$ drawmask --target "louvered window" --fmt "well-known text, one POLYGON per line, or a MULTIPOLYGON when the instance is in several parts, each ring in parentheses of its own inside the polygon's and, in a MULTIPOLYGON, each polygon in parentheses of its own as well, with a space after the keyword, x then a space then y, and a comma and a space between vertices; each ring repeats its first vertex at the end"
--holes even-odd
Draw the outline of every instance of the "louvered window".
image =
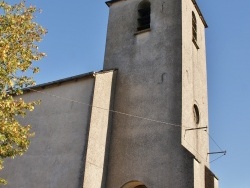
POLYGON ((150 17, 151 11, 150 2, 146 0, 145 0, 141 2, 138 7, 138 24, 137 31, 141 31, 147 29, 151 28, 150 27, 150 22, 151 18, 150 17))

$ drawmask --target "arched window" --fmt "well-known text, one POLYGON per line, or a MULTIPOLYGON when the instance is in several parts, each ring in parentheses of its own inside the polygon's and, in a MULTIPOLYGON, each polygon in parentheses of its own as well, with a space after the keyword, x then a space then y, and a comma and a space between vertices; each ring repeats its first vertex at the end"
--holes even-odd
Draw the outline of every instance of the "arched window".
POLYGON ((193 106, 194 120, 196 124, 199 124, 200 120, 200 115, 198 106, 195 104, 193 106))
POLYGON ((141 31, 147 29, 151 28, 150 27, 150 19, 151 9, 151 5, 149 1, 145 0, 143 0, 138 6, 138 24, 137 31, 141 31))
POLYGON ((193 42, 197 43, 195 42, 197 42, 197 23, 196 18, 194 12, 192 12, 192 38, 193 42))

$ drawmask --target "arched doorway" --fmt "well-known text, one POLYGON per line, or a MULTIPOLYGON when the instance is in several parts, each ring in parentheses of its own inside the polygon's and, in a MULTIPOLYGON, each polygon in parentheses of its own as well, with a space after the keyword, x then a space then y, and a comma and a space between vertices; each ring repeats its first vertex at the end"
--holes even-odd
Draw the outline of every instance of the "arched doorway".
POLYGON ((144 185, 138 185, 140 186, 136 186, 135 188, 148 188, 144 185))
POLYGON ((121 187, 122 188, 147 188, 146 185, 139 181, 134 180, 129 182, 128 182, 121 187))

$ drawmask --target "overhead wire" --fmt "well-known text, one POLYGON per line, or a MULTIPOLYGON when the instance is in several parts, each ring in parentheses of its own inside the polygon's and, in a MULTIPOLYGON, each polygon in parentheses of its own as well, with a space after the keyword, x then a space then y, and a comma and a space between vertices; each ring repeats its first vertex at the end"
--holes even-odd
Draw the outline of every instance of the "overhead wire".
POLYGON ((206 131, 209 137, 220 150, 223 151, 223 150, 218 144, 215 140, 216 139, 212 139, 214 138, 207 132, 209 131, 206 131))
POLYGON ((215 140, 209 133, 208 131, 204 131, 206 132, 207 132, 207 133, 209 137, 219 149, 223 154, 220 156, 211 161, 210 160, 210 164, 218 160, 224 156, 226 155, 226 151, 223 150, 215 140))
POLYGON ((202 158, 203 158, 204 161, 207 161, 207 159, 206 159, 201 155, 203 154, 201 154, 196 150, 198 149, 196 149, 191 145, 193 144, 191 144, 183 137, 182 137, 189 146, 202 158))
POLYGON ((210 160, 210 164, 220 159, 221 158, 226 155, 225 153, 215 159, 211 161, 210 160))
POLYGON ((180 125, 172 123, 168 123, 163 121, 153 119, 140 116, 129 114, 127 113, 114 110, 107 109, 102 107, 97 106, 82 102, 71 99, 64 97, 63 97, 46 92, 41 91, 30 88, 27 88, 28 90, 33 91, 39 93, 45 94, 53 97, 65 100, 73 102, 80 104, 87 105, 87 106, 96 108, 108 111, 119 114, 124 115, 131 117, 132 117, 145 120, 158 123, 169 125, 179 127, 183 127, 180 125))
MULTIPOLYGON (((64 97, 50 93, 38 90, 31 88, 26 88, 26 89, 34 92, 39 93, 53 97, 63 100, 64 100, 76 103, 103 110, 118 114, 127 116, 144 120, 157 123, 173 126, 182 128, 180 127, 191 128, 189 127, 183 126, 178 124, 170 123, 158 120, 153 119, 140 116, 136 115, 129 114, 127 113, 114 110, 112 110, 97 106, 82 102, 72 99, 64 97)), ((189 146, 199 155, 206 161, 208 161, 191 145, 182 135, 182 137, 189 146)), ((215 142, 218 147, 222 150, 216 142, 207 131, 205 131, 209 136, 212 140, 214 142, 215 142)), ((217 160, 223 156, 221 156, 212 161, 209 163, 215 162, 213 161, 217 160)))

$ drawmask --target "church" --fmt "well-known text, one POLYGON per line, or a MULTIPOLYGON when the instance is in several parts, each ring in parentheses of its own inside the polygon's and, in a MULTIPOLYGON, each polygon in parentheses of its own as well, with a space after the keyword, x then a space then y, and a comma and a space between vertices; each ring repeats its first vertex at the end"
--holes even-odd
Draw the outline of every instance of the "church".
POLYGON ((35 108, 34 112, 28 114, 22 123, 31 124, 36 135, 32 138, 30 148, 23 156, 5 160, 5 169, 1 171, 1 176, 9 182, 6 188, 133 188, 219 188, 218 179, 209 168, 209 138, 207 86, 205 31, 207 24, 195 0, 111 0, 106 3, 110 10, 103 71, 91 72, 27 88, 22 96, 26 101, 41 100, 41 104, 35 108))

